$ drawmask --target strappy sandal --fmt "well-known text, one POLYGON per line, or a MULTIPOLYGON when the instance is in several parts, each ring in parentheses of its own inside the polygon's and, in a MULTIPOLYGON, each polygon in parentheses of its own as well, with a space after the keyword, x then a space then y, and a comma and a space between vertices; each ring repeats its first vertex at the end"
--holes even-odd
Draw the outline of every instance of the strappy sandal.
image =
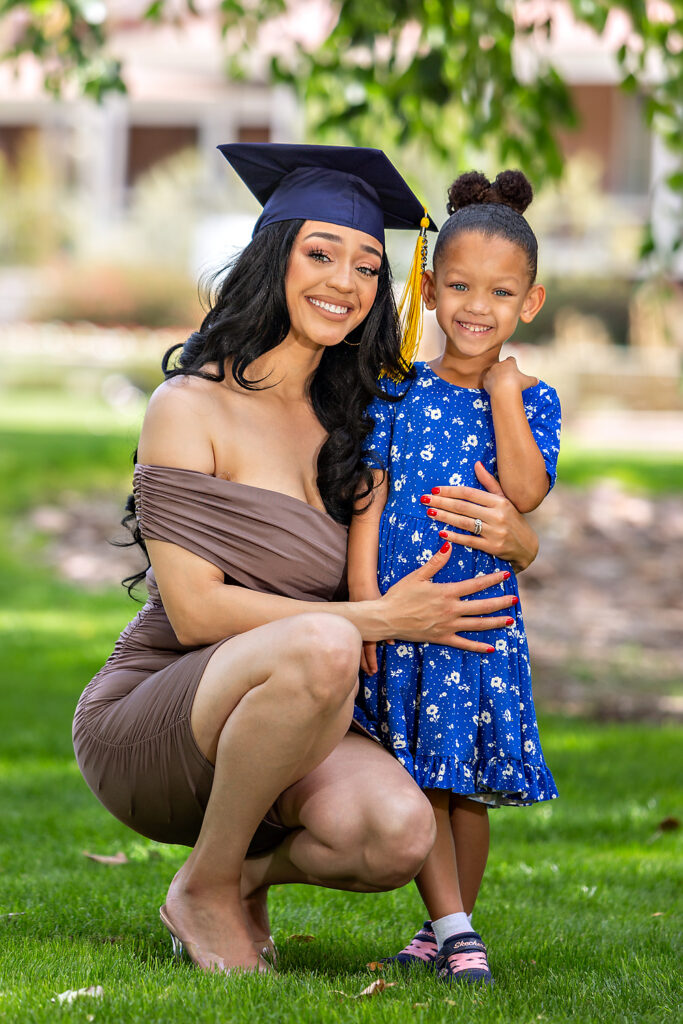
MULTIPOLYGON (((161 921, 170 933, 174 957, 180 961, 185 954, 191 962, 201 970, 225 974, 232 974, 244 972, 248 973, 248 969, 237 967, 227 967, 223 958, 212 952, 204 951, 194 942, 179 935, 175 925, 170 918, 165 904, 159 911, 161 921)), ((259 955, 257 966, 252 970, 260 972, 272 972, 273 968, 265 960, 263 956, 259 955)))
POLYGON ((394 964, 404 968, 409 968, 417 966, 434 969, 437 951, 437 941, 431 925, 431 921, 426 921, 407 946, 394 956, 380 959, 379 963, 394 964))
POLYGON ((471 984, 493 985, 493 978, 488 964, 486 947, 478 934, 474 932, 466 932, 448 937, 436 956, 435 966, 439 979, 448 983, 456 981, 471 984))

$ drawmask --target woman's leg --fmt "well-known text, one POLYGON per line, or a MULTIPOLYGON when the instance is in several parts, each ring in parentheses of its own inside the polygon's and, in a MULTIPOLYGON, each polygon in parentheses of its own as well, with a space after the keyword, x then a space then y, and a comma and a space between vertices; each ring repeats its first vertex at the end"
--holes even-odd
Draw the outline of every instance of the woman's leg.
POLYGON ((269 931, 265 900, 268 885, 281 883, 302 883, 353 891, 374 892, 389 890, 407 884, 419 871, 433 844, 435 832, 434 816, 429 802, 399 762, 375 741, 351 731, 319 766, 283 793, 277 802, 277 810, 284 824, 299 829, 273 850, 246 861, 243 870, 243 889, 255 934, 265 941, 269 931))
POLYGON ((171 884, 167 899, 167 911, 179 934, 222 960, 226 967, 254 968, 258 961, 240 901, 240 873, 248 845, 259 823, 280 793, 314 769, 340 743, 349 726, 356 687, 361 644, 360 633, 343 618, 311 613, 272 623, 236 637, 220 647, 208 663, 197 690, 192 709, 192 728, 201 751, 215 763, 214 781, 197 844, 171 884))
POLYGON ((456 796, 451 799, 451 812, 450 819, 456 855, 457 867, 463 904, 466 913, 471 915, 477 898, 486 866, 489 849, 489 823, 487 807, 483 804, 466 798, 456 796))

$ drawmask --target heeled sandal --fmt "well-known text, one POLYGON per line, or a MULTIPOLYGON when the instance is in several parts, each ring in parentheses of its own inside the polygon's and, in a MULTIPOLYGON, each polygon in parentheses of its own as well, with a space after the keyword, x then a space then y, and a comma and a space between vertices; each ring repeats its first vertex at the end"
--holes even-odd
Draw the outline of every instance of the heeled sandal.
MULTIPOLYGON (((170 918, 165 903, 159 910, 160 919, 170 933, 174 957, 179 961, 185 954, 193 965, 204 971, 228 974, 248 972, 249 968, 235 967, 227 967, 223 958, 209 951, 203 951, 196 943, 179 935, 176 927, 170 918)), ((263 973, 271 973, 274 969, 259 953, 257 965, 253 970, 263 973)))

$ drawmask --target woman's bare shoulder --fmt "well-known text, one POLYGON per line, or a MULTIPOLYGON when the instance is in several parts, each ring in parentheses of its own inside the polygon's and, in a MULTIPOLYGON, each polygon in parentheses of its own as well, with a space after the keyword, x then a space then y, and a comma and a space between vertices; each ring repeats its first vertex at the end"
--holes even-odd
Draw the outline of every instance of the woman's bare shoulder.
POLYGON ((211 424, 216 411, 219 383, 196 376, 188 375, 171 378, 163 382, 151 396, 143 422, 138 449, 138 461, 143 464, 162 465, 196 470, 207 473, 214 473, 214 457, 211 436, 211 424))

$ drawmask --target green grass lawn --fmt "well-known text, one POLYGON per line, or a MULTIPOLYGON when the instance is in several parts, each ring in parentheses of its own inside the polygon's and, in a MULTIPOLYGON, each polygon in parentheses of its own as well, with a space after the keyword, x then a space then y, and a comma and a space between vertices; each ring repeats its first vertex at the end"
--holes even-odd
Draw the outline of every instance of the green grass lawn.
POLYGON ((382 895, 351 895, 300 887, 277 887, 271 901, 275 936, 282 955, 278 976, 222 979, 174 963, 157 911, 184 850, 150 843, 123 828, 102 809, 80 778, 70 748, 70 721, 79 692, 109 653, 118 630, 137 609, 122 590, 88 594, 58 581, 39 565, 35 548, 18 545, 11 530, 29 504, 68 491, 108 490, 126 493, 135 425, 131 420, 112 424, 103 409, 53 403, 59 414, 52 415, 44 398, 32 416, 26 405, 0 412, 0 523, 6 543, 0 555, 0 647, 2 651, 0 769, 0 1021, 68 1021, 245 1024, 249 1022, 452 1021, 482 1024, 497 1022, 656 1022, 681 1020, 681 830, 659 831, 661 820, 681 816, 681 731, 671 727, 607 725, 550 718, 541 722, 545 751, 561 792, 559 802, 527 809, 507 809, 492 813, 492 855, 474 922, 488 943, 496 982, 492 991, 445 988, 429 976, 385 975, 397 984, 371 999, 353 999, 374 977, 365 963, 399 949, 424 918, 414 886, 382 895), (51 1001, 58 992, 102 984, 105 997, 59 1006, 51 1001), (130 863, 115 868, 85 860, 82 850, 100 853, 126 852, 130 863), (306 944, 288 937, 298 934, 315 936, 306 944))

